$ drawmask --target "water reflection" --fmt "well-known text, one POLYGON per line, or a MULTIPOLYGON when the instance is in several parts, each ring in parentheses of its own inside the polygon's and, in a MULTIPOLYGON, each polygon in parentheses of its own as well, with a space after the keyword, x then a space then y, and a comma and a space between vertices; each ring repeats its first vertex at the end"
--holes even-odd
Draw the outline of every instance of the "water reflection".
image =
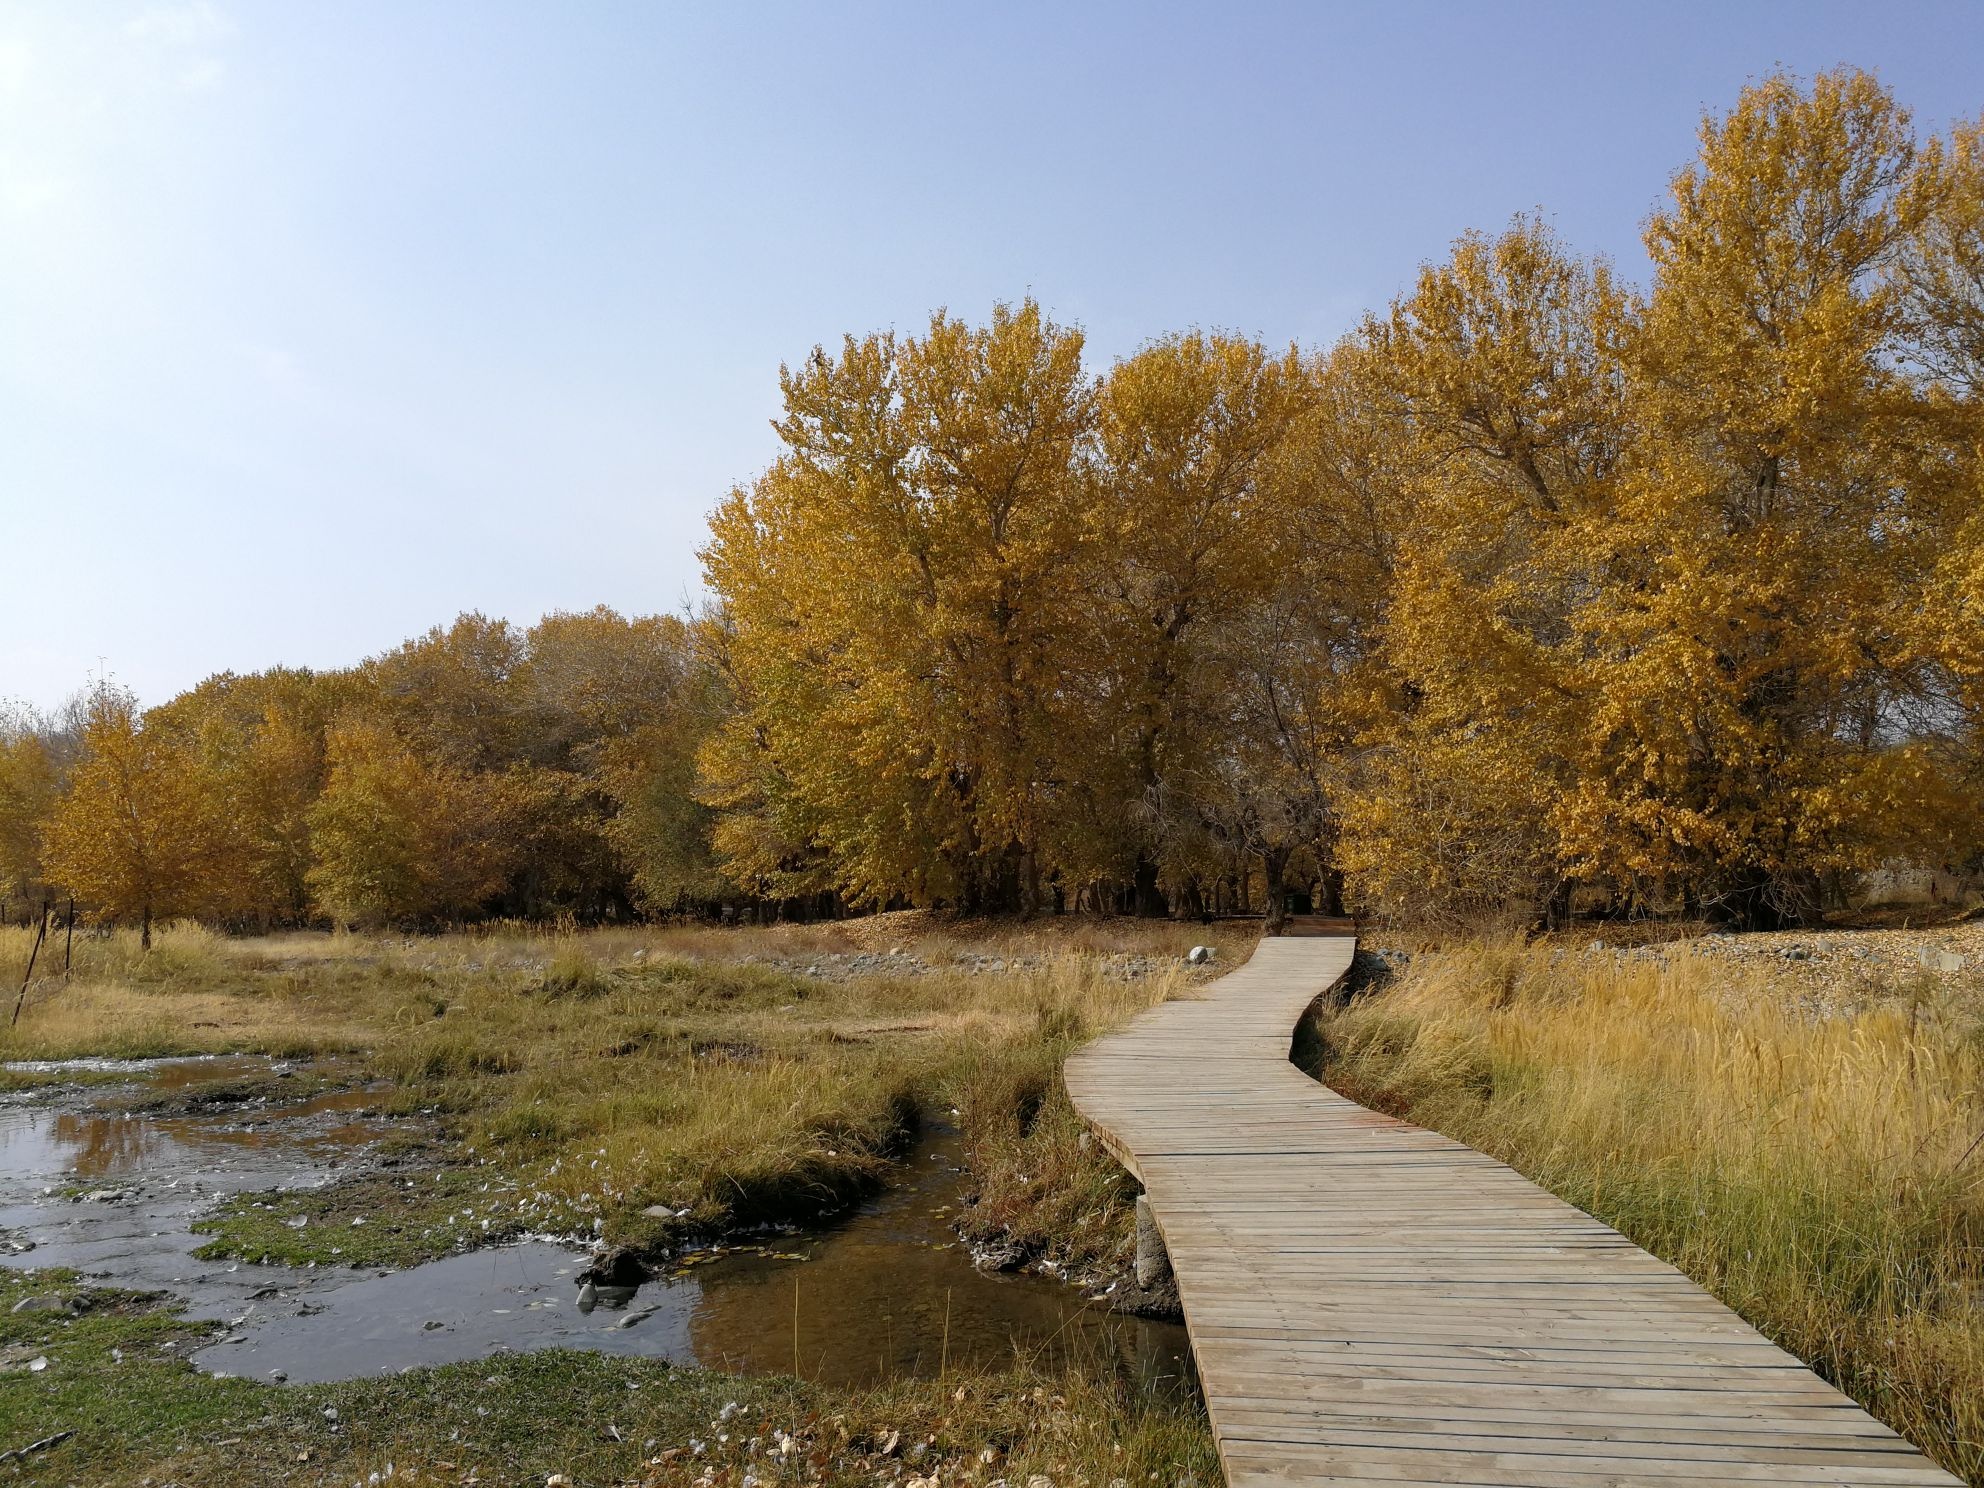
POLYGON ((829 1232, 694 1255, 671 1274, 634 1289, 579 1287, 584 1255, 549 1243, 532 1243, 458 1256, 402 1271, 264 1301, 230 1340, 197 1355, 201 1368, 313 1382, 547 1347, 577 1347, 752 1373, 790 1373, 837 1386, 1009 1367, 1016 1362, 1112 1371, 1162 1393, 1184 1396, 1194 1389, 1185 1329, 1178 1325, 1109 1314, 1058 1283, 1032 1276, 994 1277, 977 1274, 943 1218, 962 1181, 954 1164, 954 1133, 938 1131, 911 1156, 904 1181, 829 1232))
POLYGON ((63 1112, 54 1117, 51 1134, 54 1145, 65 1150, 71 1172, 84 1178, 101 1178, 126 1169, 134 1169, 157 1157, 169 1140, 157 1123, 141 1118, 63 1112))
POLYGON ((1037 1277, 987 1277, 973 1270, 941 1210, 958 1194, 956 1133, 941 1129, 930 1133, 910 1160, 907 1181, 887 1192, 841 1227, 796 1249, 726 1259, 694 1272, 701 1294, 688 1322, 694 1357, 718 1368, 795 1373, 807 1378, 856 1385, 897 1377, 932 1377, 953 1369, 1001 1368, 1019 1361, 1099 1363, 1147 1381, 1184 1382, 1189 1373, 1183 1327, 1106 1313, 1062 1284, 1037 1277))

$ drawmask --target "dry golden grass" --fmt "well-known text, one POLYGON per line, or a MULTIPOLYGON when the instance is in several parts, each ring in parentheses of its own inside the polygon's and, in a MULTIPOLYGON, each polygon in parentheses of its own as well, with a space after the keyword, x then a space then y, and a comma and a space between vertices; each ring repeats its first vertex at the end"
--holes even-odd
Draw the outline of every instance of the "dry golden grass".
MULTIPOLYGON (((1135 927, 1085 933, 1019 928, 993 946, 899 920, 887 929, 915 929, 925 970, 900 957, 856 961, 841 926, 543 931, 509 927, 442 937, 294 934, 228 940, 187 924, 162 928, 148 957, 129 932, 79 940, 72 977, 39 980, 19 1027, 0 1036, 0 1058, 29 1059, 246 1051, 294 1057, 336 1053, 396 1087, 395 1108, 439 1115, 459 1150, 495 1167, 491 1192, 464 1221, 455 1188, 439 1189, 363 1237, 382 1263, 471 1241, 486 1233, 603 1231, 606 1239, 644 1247, 755 1222, 806 1218, 845 1203, 879 1181, 922 1104, 966 1102, 968 1089, 1013 1087, 1009 1065, 1040 1086, 1073 1042, 1187 986, 1192 975, 1176 954, 1158 953, 1134 980, 1095 946, 1137 944, 1135 927), (962 951, 1013 958, 997 973, 957 959, 962 951), (830 974, 804 975, 820 957, 835 957, 830 974)), ((328 1226, 288 1229, 274 1210, 244 1206, 221 1230, 236 1252, 305 1261, 328 1226)), ((1153 942, 1189 941, 1190 929, 1153 925, 1153 942)), ((968 1103, 992 1125, 1009 1122, 982 1099, 968 1103)))
POLYGON ((1663 957, 1586 956, 1502 942, 1423 952, 1395 988, 1325 1017, 1321 1030, 1328 1082, 1360 1100, 1438 1129, 1500 1157, 1676 1264, 1954 1470, 1984 1481, 1984 994, 1929 985, 1848 1014, 1823 1015, 1797 996, 1783 973, 1676 950, 1663 957))

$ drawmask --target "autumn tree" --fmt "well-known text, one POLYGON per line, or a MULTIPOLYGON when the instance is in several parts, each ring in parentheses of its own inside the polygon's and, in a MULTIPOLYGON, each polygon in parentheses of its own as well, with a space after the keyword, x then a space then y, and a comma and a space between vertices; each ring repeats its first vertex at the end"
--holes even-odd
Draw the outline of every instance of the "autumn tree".
POLYGON ((1869 74, 1842 71, 1820 76, 1808 91, 1784 76, 1751 87, 1728 115, 1703 122, 1700 160, 1674 178, 1671 204, 1653 217, 1646 237, 1657 275, 1643 321, 1630 341, 1628 396, 1637 428, 1613 509, 1590 534, 1609 574, 1580 621, 1590 654, 1580 776, 1562 818, 1566 851, 1583 872, 1610 876, 1647 894, 1674 894, 1738 924, 1769 925, 1813 912, 1828 876, 1871 866, 1918 837, 1937 793, 1933 761, 1906 727, 1909 613, 1934 561, 1915 503, 1935 442, 1918 393, 1898 365, 1905 305, 1891 269, 1922 208, 1907 189, 1915 152, 1907 114, 1869 74))
POLYGON ((511 868, 513 849, 506 821, 510 803, 499 781, 475 776, 450 763, 429 760, 383 724, 347 720, 333 725, 327 736, 328 783, 308 814, 315 859, 307 877, 320 911, 340 922, 371 925, 439 919, 471 913, 500 891, 511 868))
POLYGON ((83 734, 83 754, 47 826, 48 874, 106 917, 139 920, 143 948, 150 950, 153 920, 160 915, 210 913, 217 897, 216 874, 223 804, 207 792, 186 744, 168 728, 148 726, 128 691, 102 684, 90 695, 83 734))
POLYGON ((307 816, 325 781, 324 735, 329 719, 367 693, 354 673, 321 673, 279 668, 256 675, 216 675, 147 715, 147 726, 171 737, 202 796, 218 804, 210 843, 211 877, 207 912, 236 922, 297 923, 312 912, 307 873, 313 858, 307 816))
POLYGON ((1276 454, 1319 396, 1313 371, 1293 348, 1274 355, 1249 339, 1193 332, 1154 343, 1111 369, 1098 388, 1094 455, 1087 465, 1089 623, 1080 630, 1080 652, 1094 663, 1075 683, 1083 700, 1068 723, 1083 741, 1080 755, 1062 773, 1066 833, 1057 855, 1083 879, 1129 876, 1140 911, 1163 909, 1162 884, 1196 897, 1195 846, 1203 841, 1188 781, 1213 778, 1199 764, 1225 748, 1236 659, 1251 675, 1256 669, 1217 642, 1222 622, 1261 603, 1280 588, 1279 555, 1294 513, 1274 479, 1276 454))
POLYGON ((48 877, 44 863, 43 830, 62 792, 65 772, 57 751, 51 748, 35 718, 21 711, 0 715, 0 899, 10 894, 25 899, 48 892, 48 877))
POLYGON ((939 314, 922 337, 869 336, 783 372, 782 457, 751 489, 735 492, 714 515, 705 573, 729 611, 731 653, 749 679, 748 712, 732 721, 713 751, 727 762, 725 795, 744 793, 739 768, 760 771, 760 799, 782 798, 780 835, 823 851, 839 888, 854 901, 942 900, 978 909, 1037 903, 1057 764, 1061 628, 1085 530, 1073 453, 1090 426, 1093 393, 1081 369, 1079 333, 1054 325, 1030 302, 998 309, 983 328, 939 314))
MULTIPOLYGON (((569 798, 556 819, 569 840, 560 860, 573 866, 564 892, 579 909, 597 913, 612 899, 663 912, 712 903, 724 897, 728 888, 716 871, 710 839, 711 810, 696 799, 695 754, 721 715, 722 690, 691 622, 672 615, 626 618, 602 607, 586 613, 549 615, 525 634, 528 661, 525 671, 536 717, 545 721, 543 742, 553 746, 539 780, 556 767, 566 772, 559 787, 569 798)), ((539 813, 538 839, 551 822, 539 813)), ((540 861, 549 856, 534 846, 529 856, 540 861)))
POLYGON ((1944 456, 1914 473, 1914 515, 1936 555, 1915 623, 1905 626, 1914 695, 1922 701, 1911 719, 1912 731, 1939 748, 1961 804, 1942 817, 1947 836, 1941 847, 1951 866, 1982 866, 1984 834, 1984 605, 1984 121, 1958 126, 1947 139, 1929 140, 1918 160, 1910 190, 1915 211, 1892 272, 1900 290, 1905 329, 1904 356, 1927 380, 1926 412, 1944 456))
POLYGON ((1631 308, 1604 265, 1578 261, 1538 222, 1520 219, 1500 237, 1466 236, 1445 263, 1423 268, 1414 293, 1362 328, 1354 355, 1371 389, 1352 415, 1385 426, 1369 436, 1392 447, 1395 568, 1385 606, 1383 650, 1392 707, 1376 723, 1347 815, 1345 851, 1360 897, 1423 915, 1473 918, 1503 906, 1534 913, 1567 890, 1552 815, 1572 780, 1582 690, 1574 612, 1601 579, 1579 537, 1582 523, 1604 509, 1627 426, 1616 347, 1631 308))

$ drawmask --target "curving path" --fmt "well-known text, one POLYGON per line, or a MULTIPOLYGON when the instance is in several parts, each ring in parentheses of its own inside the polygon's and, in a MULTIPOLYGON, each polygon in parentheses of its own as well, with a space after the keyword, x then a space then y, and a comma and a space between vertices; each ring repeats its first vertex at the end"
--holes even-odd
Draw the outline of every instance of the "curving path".
POLYGON ((1293 1027, 1309 1004, 1348 969, 1356 941, 1349 934, 1297 934, 1263 941, 1247 964, 1206 987, 1203 999, 1166 1002, 1068 1060, 1064 1079, 1076 1106, 1145 1189, 1174 1268, 1229 1484, 1524 1485, 1528 1488, 1680 1488, 1684 1485, 1961 1485, 1678 1272, 1504 1165, 1462 1144, 1363 1108, 1311 1080, 1288 1062, 1293 1027))

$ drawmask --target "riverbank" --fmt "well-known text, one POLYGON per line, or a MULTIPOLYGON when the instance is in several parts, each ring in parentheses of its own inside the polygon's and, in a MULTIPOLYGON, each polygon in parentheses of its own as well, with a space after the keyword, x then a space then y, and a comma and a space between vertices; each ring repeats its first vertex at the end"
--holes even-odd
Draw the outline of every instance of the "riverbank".
POLYGON ((281 1386, 196 1373, 183 1359, 209 1332, 155 1299, 88 1286, 68 1275, 0 1275, 0 1437, 10 1452, 48 1442, 13 1461, 22 1482, 219 1485, 236 1488, 388 1482, 511 1485, 563 1480, 573 1485, 773 1482, 872 1485, 877 1479, 938 1475, 945 1484, 1050 1479, 1215 1484, 1219 1474, 1202 1415, 1188 1403, 1136 1391, 1108 1371, 967 1373, 839 1391, 777 1376, 740 1376, 608 1354, 561 1350, 500 1356, 342 1384, 281 1386), (57 1310, 13 1310, 31 1296, 57 1310))

